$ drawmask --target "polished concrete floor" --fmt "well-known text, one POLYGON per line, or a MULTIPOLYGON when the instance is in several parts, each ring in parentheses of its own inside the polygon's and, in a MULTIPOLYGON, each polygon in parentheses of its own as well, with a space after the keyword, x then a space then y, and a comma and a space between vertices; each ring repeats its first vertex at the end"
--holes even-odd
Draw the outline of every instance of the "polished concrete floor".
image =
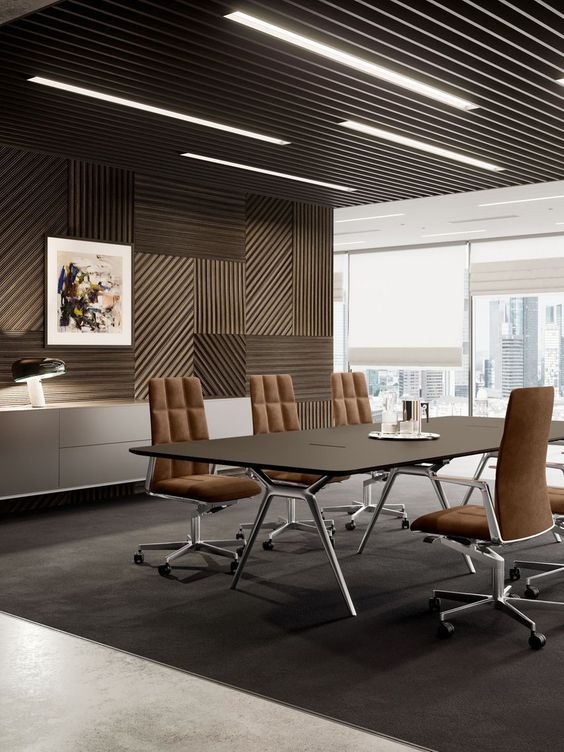
POLYGON ((417 748, 301 711, 126 653, 5 614, 0 613, 0 749, 10 752, 179 752, 194 749, 200 752, 248 752, 270 750, 277 752, 403 752, 417 748))

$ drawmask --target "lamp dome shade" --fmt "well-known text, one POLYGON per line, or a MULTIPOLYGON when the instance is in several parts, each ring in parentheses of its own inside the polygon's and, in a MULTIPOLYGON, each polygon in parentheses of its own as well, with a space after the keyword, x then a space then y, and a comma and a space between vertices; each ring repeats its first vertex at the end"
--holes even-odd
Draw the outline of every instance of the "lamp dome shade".
POLYGON ((32 378, 49 378, 64 374, 66 369, 64 361, 53 358, 23 358, 12 363, 12 374, 15 382, 24 382, 32 378))

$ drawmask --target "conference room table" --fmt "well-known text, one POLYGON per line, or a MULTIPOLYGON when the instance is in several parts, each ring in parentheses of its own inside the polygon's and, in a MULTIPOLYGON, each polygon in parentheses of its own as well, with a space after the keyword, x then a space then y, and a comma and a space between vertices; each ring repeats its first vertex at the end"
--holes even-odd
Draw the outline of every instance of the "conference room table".
MULTIPOLYGON (((398 475, 404 473, 427 476, 441 505, 449 506, 436 472, 451 460, 463 456, 492 454, 499 450, 503 432, 504 419, 454 416, 435 418, 424 424, 424 431, 438 433, 440 438, 415 440, 380 440, 368 437, 370 432, 378 431, 381 426, 368 424, 207 440, 190 441, 132 448, 134 454, 155 458, 193 461, 246 468, 262 484, 264 491, 253 526, 233 578, 232 589, 237 587, 272 500, 276 497, 302 499, 307 503, 332 570, 350 615, 355 616, 356 612, 317 499, 318 492, 336 477, 383 471, 387 477, 359 552, 361 552, 398 475), (298 486, 289 482, 271 479, 267 473, 268 469, 319 476, 308 486, 298 486)), ((551 425, 550 442, 564 440, 564 421, 554 421, 551 425)))

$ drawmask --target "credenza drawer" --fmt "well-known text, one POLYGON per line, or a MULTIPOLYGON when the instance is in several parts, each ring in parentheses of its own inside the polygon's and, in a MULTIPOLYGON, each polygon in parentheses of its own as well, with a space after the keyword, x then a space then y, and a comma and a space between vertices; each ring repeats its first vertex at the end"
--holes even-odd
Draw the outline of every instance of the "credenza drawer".
POLYGON ((0 497, 5 497, 35 493, 40 491, 58 489, 58 459, 59 415, 58 411, 39 411, 33 412, 0 412, 0 497))
POLYGON ((83 486, 94 486, 98 484, 125 482, 144 479, 146 474, 148 459, 131 454, 128 449, 139 445, 139 441, 121 443, 61 448, 60 453, 60 486, 69 488, 83 486))
POLYGON ((148 403, 143 404, 76 408, 69 410, 61 410, 60 437, 60 447, 75 447, 128 442, 148 442, 150 438, 150 420, 148 403))

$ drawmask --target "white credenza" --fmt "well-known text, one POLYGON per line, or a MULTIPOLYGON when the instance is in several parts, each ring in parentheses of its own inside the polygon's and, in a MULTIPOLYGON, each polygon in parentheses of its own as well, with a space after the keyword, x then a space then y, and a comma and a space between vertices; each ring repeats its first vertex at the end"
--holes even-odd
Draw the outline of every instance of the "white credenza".
MULTIPOLYGON (((148 403, 137 401, 63 403, 40 408, 22 407, 0 408, 0 499, 20 496, 139 481, 145 478, 147 459, 129 453, 129 448, 150 443, 150 424, 148 403)), ((211 439, 252 433, 250 402, 248 398, 206 400, 205 405, 211 439)))

